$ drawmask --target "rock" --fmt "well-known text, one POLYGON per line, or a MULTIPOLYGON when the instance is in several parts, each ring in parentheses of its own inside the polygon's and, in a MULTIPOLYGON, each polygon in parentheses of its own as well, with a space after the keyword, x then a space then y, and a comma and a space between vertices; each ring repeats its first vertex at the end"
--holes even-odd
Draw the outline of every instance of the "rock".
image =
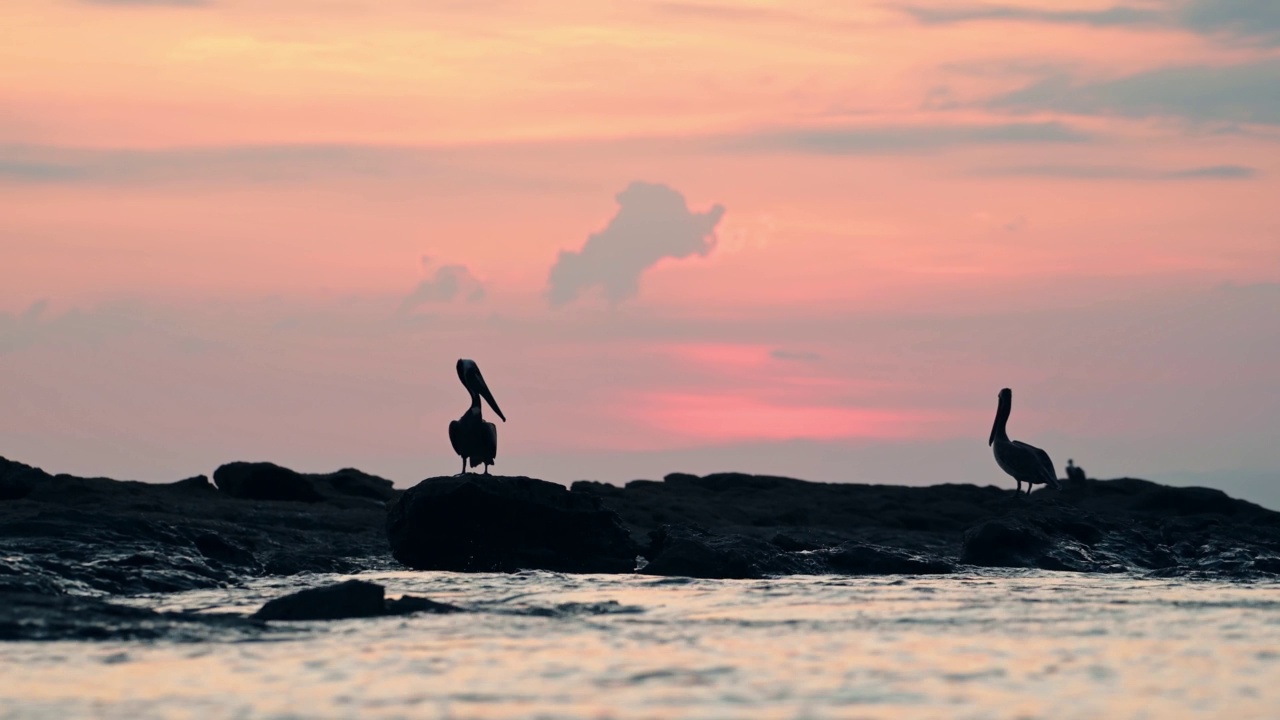
POLYGON ((358 580, 349 580, 342 583, 324 587, 307 589, 269 601, 251 617, 261 620, 285 620, 289 621, 330 620, 379 616, 387 613, 383 586, 358 580))
POLYGON ((259 638, 269 631, 263 623, 238 615, 226 614, 159 612, 147 609, 119 605, 97 598, 80 596, 44 595, 0 591, 0 641, 92 641, 163 640, 185 642, 227 641, 259 638))
POLYGON ((644 574, 705 578, 750 579, 792 574, 845 574, 868 575, 904 574, 943 574, 953 572, 955 568, 949 561, 923 554, 855 542, 846 542, 835 547, 813 548, 783 535, 770 542, 744 535, 718 535, 697 527, 667 526, 655 532, 649 555, 652 559, 643 569, 644 574))
POLYGON ((389 615, 403 615, 422 612, 441 613, 463 612, 462 608, 416 596, 406 595, 393 600, 386 600, 384 586, 354 579, 342 583, 299 591, 267 602, 251 617, 258 620, 293 621, 310 621, 373 617, 389 615))
POLYGON ((909 575, 946 574, 954 572, 954 565, 949 561, 926 555, 890 548, 853 542, 848 542, 823 552, 825 562, 833 573, 856 575, 874 575, 905 574, 909 575))
POLYGON ((213 478, 218 489, 229 496, 243 499, 312 502, 320 502, 323 498, 310 481, 297 472, 269 463, 252 463, 236 462, 219 467, 215 472, 213 478))
POLYGON ((197 549, 204 557, 224 563, 239 565, 258 565, 252 553, 245 549, 228 542, 214 533, 204 533, 194 538, 194 544, 197 549))
POLYGON ((344 469, 330 474, 304 474, 267 462, 234 462, 218 467, 213 477, 218 489, 229 496, 242 499, 311 502, 341 498, 363 498, 378 502, 386 502, 397 496, 391 481, 351 469, 344 469))
POLYGON ((36 468, 0 457, 0 501, 15 500, 26 497, 33 489, 37 483, 49 477, 48 474, 36 468))
MULTIPOLYGON (((303 504, 244 501, 219 492, 202 475, 170 484, 132 482, 49 474, 41 470, 0 458, 0 481, 11 492, 0 504, 0 589, 48 595, 153 593, 221 587, 250 576, 310 572, 348 573, 392 566, 384 532, 385 505, 370 498, 338 496, 324 502, 303 504)), ((334 474, 358 478, 361 474, 334 474)))
POLYGON ((386 609, 385 614, 392 615, 401 615, 425 612, 427 613, 444 614, 464 612, 464 609, 450 604, 433 601, 429 599, 410 595, 405 595, 399 598, 386 601, 386 609))
POLYGON ((473 572, 510 572, 526 569, 587 573, 629 572, 634 569, 637 547, 615 513, 603 508, 596 496, 569 492, 565 487, 533 478, 469 475, 426 479, 402 495, 388 508, 386 534, 396 560, 413 569, 473 572))
POLYGON ((669 525, 654 532, 643 573, 653 575, 730 579, 753 579, 776 575, 801 574, 822 574, 825 568, 814 559, 800 553, 787 552, 764 540, 742 535, 714 535, 701 528, 669 525))

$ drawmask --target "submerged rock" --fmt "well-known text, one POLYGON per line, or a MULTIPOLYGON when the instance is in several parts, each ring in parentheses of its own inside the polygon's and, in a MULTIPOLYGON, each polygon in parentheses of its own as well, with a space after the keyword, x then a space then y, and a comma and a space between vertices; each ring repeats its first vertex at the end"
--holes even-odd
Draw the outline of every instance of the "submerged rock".
POLYGON ((409 595, 393 600, 386 600, 384 586, 359 580, 349 580, 339 584, 303 590, 269 601, 251 617, 258 620, 301 621, 331 620, 408 614, 422 612, 442 613, 461 612, 462 608, 409 595))
POLYGON ((563 486, 531 478, 469 475, 426 479, 399 497, 389 508, 386 520, 386 533, 395 559, 414 569, 477 572, 510 572, 526 569, 587 573, 625 573, 634 569, 637 547, 615 513, 603 508, 596 497, 570 492, 563 486))
POLYGON ((263 623, 239 615, 162 612, 120 605, 96 598, 80 596, 58 596, 0 591, 0 641, 80 641, 165 640, 185 642, 222 641, 260 637, 267 629, 263 623))

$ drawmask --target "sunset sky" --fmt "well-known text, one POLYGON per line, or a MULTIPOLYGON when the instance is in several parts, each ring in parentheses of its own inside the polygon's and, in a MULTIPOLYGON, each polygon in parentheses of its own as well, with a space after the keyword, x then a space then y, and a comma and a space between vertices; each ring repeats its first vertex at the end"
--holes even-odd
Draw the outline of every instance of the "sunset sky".
POLYGON ((1030 1, 677 2, 574 0, 6 0, 0 4, 0 455, 56 471, 168 482, 235 460, 269 460, 312 472, 354 466, 407 484, 459 469, 445 429, 468 405, 453 362, 475 358, 503 410, 496 471, 570 482, 737 470, 833 481, 1007 484, 986 443, 1000 387, 1014 389, 1010 436, 1044 447, 1060 468, 1072 457, 1092 475, 1208 485, 1280 508, 1280 3, 1273 0, 1030 1))

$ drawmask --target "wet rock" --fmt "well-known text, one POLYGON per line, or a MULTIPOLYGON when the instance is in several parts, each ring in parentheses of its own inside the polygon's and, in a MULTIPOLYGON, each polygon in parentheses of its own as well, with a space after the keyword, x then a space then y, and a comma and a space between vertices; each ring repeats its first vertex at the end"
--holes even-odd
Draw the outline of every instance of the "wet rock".
POLYGON ((905 574, 909 575, 946 574, 954 572, 954 566, 950 561, 920 553, 916 553, 874 545, 849 542, 822 552, 823 558, 831 573, 857 575, 876 575, 905 574))
POLYGON ((446 614, 460 612, 464 612, 464 609, 450 604, 434 601, 427 598, 409 595, 405 595, 399 598, 386 601, 386 615, 402 615, 420 613, 446 614))
POLYGON ((82 641, 163 640, 184 642, 221 641, 261 637, 268 630, 261 622, 235 615, 158 612, 147 609, 124 606, 93 597, 38 594, 0 591, 0 641, 82 641))
POLYGON ((351 580, 338 584, 324 587, 307 589, 269 601, 251 617, 261 620, 332 620, 350 618, 373 617, 385 614, 386 606, 383 587, 377 584, 356 580, 351 580))
POLYGON ((254 619, 268 621, 311 621, 374 617, 389 615, 402 615, 425 612, 432 613, 444 613, 463 612, 462 608, 416 596, 406 595, 393 600, 385 600, 385 588, 378 584, 357 580, 349 580, 338 584, 304 590, 269 601, 253 615, 254 619))
POLYGON ((637 547, 614 513, 603 508, 597 498, 581 493, 572 493, 562 486, 532 478, 472 475, 430 478, 407 491, 388 508, 386 533, 395 559, 414 569, 430 570, 514 572, 525 568, 567 572, 629 572, 634 568, 637 547))
POLYGON ((214 533, 204 533, 194 538, 194 545, 203 557, 223 563, 247 566, 256 566, 257 562, 252 553, 247 550, 229 542, 214 533))
MULTIPOLYGON (((353 572, 391 566, 383 526, 386 506, 370 498, 335 494, 324 502, 301 504, 242 500, 218 491, 202 475, 166 485, 48 474, 41 470, 0 458, 0 481, 10 490, 0 505, 0 588, 46 595, 107 593, 128 594, 177 591, 226 586, 251 575, 311 572, 353 572)), ((341 472, 333 475, 348 478, 359 476, 341 472)))
POLYGON ((801 574, 822 574, 824 569, 815 558, 799 553, 787 552, 762 539, 741 535, 719 535, 710 533, 701 528, 685 526, 664 526, 652 534, 652 544, 646 556, 649 562, 642 570, 643 574, 703 578, 736 579, 753 579, 778 575, 801 574))

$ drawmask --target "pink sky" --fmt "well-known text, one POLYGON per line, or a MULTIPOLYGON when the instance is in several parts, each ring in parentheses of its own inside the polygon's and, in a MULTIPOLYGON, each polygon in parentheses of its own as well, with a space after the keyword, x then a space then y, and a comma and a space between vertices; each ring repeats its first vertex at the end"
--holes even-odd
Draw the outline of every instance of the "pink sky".
POLYGON ((1269 4, 1226 0, 852 3, 326 0, 12 0, 0 7, 0 435, 0 454, 60 471, 165 480, 205 472, 230 459, 269 459, 310 471, 352 465, 407 483, 455 468, 444 427, 468 402, 452 370, 456 357, 476 358, 505 413, 497 470, 558 480, 651 478, 672 471, 748 470, 834 481, 1006 483, 984 444, 1000 387, 1016 390, 1010 433, 1099 474, 1214 485, 1280 507, 1280 321, 1280 19, 1269 4))

